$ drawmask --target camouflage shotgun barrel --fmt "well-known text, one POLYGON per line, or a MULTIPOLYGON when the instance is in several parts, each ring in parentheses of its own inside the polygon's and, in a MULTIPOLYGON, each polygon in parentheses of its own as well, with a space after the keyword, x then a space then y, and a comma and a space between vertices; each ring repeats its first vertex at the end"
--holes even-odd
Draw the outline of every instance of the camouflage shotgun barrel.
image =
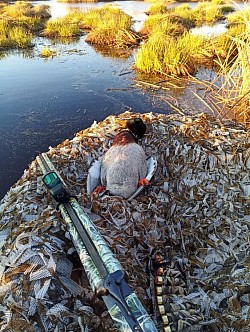
POLYGON ((107 307, 110 315, 114 321, 118 331, 125 332, 133 331, 148 332, 158 332, 153 321, 142 305, 136 294, 130 288, 124 279, 124 273, 121 265, 112 252, 98 231, 89 217, 75 199, 68 193, 66 184, 57 172, 51 161, 45 153, 37 157, 37 161, 44 175, 43 180, 53 197, 58 203, 58 208, 70 234, 73 243, 87 275, 91 288, 103 300, 107 307), (48 176, 48 182, 46 182, 46 176, 48 176))

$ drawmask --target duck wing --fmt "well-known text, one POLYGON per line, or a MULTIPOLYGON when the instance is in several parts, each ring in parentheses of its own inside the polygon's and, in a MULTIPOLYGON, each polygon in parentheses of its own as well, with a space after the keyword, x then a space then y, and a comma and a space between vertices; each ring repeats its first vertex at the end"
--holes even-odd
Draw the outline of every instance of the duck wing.
POLYGON ((97 186, 101 185, 100 172, 101 174, 101 167, 103 156, 102 156, 98 158, 98 159, 94 161, 89 169, 87 177, 87 193, 90 194, 97 186))

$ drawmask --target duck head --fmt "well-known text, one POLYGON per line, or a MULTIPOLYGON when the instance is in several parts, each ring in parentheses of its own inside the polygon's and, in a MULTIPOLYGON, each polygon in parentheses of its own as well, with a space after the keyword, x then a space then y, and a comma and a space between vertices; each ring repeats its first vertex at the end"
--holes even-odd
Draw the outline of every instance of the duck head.
POLYGON ((136 139, 142 139, 146 131, 146 126, 142 119, 140 118, 133 118, 135 119, 128 120, 126 123, 126 127, 132 132, 136 139))
POLYGON ((132 143, 137 143, 138 139, 141 139, 144 135, 146 130, 146 126, 142 120, 143 119, 137 118, 133 118, 135 119, 128 120, 126 123, 126 129, 122 130, 121 132, 117 134, 113 141, 113 146, 118 145, 126 145, 132 143))

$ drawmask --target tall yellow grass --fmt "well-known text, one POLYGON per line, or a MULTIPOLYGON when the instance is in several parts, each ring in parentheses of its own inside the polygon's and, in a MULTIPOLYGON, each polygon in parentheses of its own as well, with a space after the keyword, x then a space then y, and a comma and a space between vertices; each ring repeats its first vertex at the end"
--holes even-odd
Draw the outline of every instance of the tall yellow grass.
POLYGON ((82 27, 86 28, 91 29, 85 40, 90 43, 99 45, 108 46, 113 46, 117 48, 125 48, 134 46, 139 44, 139 40, 138 35, 132 31, 132 21, 131 17, 116 7, 107 5, 100 8, 96 9, 89 10, 83 18, 82 27))
POLYGON ((58 18, 60 19, 52 20, 47 22, 44 30, 43 33, 44 36, 55 37, 71 37, 79 35, 80 31, 79 27, 77 24, 69 22, 66 18, 58 18))
POLYGON ((204 40, 201 36, 192 35, 187 32, 177 38, 165 34, 161 32, 151 34, 147 41, 142 45, 137 54, 135 60, 135 68, 139 69, 142 72, 149 74, 174 75, 176 76, 187 75, 195 72, 195 62, 194 58, 199 56, 200 51, 203 48, 204 40))
POLYGON ((250 82, 249 78, 250 68, 250 29, 247 29, 242 35, 234 38, 234 42, 238 52, 237 56, 234 62, 230 61, 229 55, 226 62, 220 64, 220 71, 215 80, 221 82, 220 89, 212 90, 212 98, 217 101, 217 106, 222 109, 221 114, 225 117, 233 118, 244 123, 250 128, 250 82))
POLYGON ((8 22, 4 20, 0 20, 0 48, 4 49, 7 48, 24 48, 31 47, 32 45, 32 34, 23 27, 17 26, 11 26, 8 22))
POLYGON ((250 68, 250 31, 249 12, 243 11, 234 17, 234 23, 238 25, 238 30, 236 25, 228 31, 227 37, 230 45, 227 50, 225 58, 216 62, 219 69, 216 73, 214 80, 211 82, 200 82, 200 84, 206 86, 204 93, 204 100, 211 108, 216 116, 224 119, 226 118, 233 119, 245 124, 247 128, 250 128, 250 82, 249 78, 250 68))
POLYGON ((43 28, 45 20, 47 20, 50 16, 49 7, 45 5, 35 6, 29 3, 17 1, 14 5, 4 4, 0 6, 0 49, 15 48, 28 48, 32 46, 32 41, 33 33, 39 32, 43 28))

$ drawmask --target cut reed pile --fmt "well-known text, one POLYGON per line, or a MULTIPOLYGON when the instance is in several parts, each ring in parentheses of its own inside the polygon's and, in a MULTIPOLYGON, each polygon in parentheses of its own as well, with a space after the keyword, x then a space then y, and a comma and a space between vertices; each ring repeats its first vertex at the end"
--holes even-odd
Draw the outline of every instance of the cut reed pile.
MULTIPOLYGON (((150 113, 142 114, 126 112, 117 116, 111 116, 76 134, 73 139, 65 141, 49 150, 47 154, 66 183, 90 217, 98 230, 119 260, 128 277, 129 283, 147 310, 155 319, 158 331, 182 332, 187 331, 245 332, 249 330, 249 281, 250 271, 249 258, 250 244, 249 240, 250 224, 249 204, 250 192, 250 174, 249 133, 240 125, 231 121, 220 121, 202 114, 192 117, 150 113), (126 120, 140 116, 147 124, 147 132, 141 142, 147 156, 157 158, 157 169, 150 186, 135 199, 128 201, 118 196, 101 197, 86 193, 86 180, 90 165, 109 148, 113 138, 123 127, 126 120), (159 313, 155 308, 156 298, 152 281, 149 285, 149 259, 155 251, 166 258, 161 267, 164 294, 156 297, 162 301, 162 311, 166 312, 164 328, 159 313)), ((113 332, 117 330, 112 322, 102 301, 95 297, 75 250, 66 227, 42 183, 42 174, 35 159, 18 182, 13 186, 0 203, 0 331, 18 332, 70 331, 113 332)))

